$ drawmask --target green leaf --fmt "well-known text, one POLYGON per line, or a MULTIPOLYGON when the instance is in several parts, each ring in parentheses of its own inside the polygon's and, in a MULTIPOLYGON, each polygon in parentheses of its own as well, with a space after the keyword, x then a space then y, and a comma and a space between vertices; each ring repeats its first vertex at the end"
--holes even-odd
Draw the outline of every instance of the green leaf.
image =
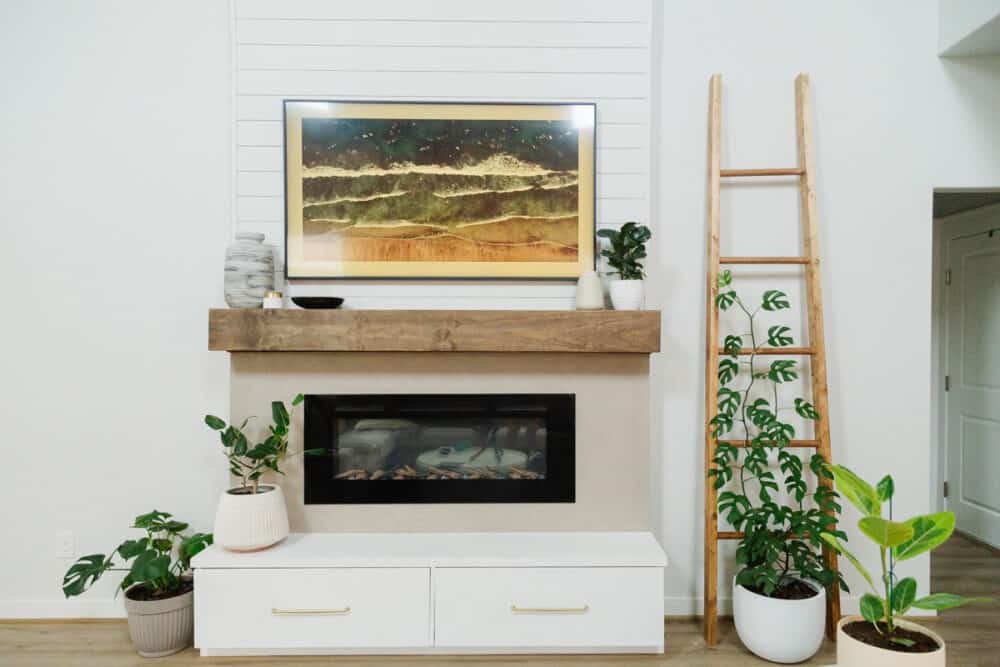
POLYGON ((280 426, 287 426, 289 422, 289 415, 283 401, 273 401, 271 405, 272 407, 272 415, 274 423, 280 426))
POLYGON ((113 566, 111 559, 102 554, 92 554, 80 558, 66 572, 63 579, 62 589, 66 598, 78 595, 84 592, 106 572, 113 566))
POLYGON ((723 348, 725 353, 734 356, 738 355, 742 348, 742 337, 737 335, 727 335, 724 340, 724 344, 723 348))
POLYGON ((738 408, 741 400, 741 394, 734 390, 723 387, 718 390, 717 396, 718 398, 718 406, 720 411, 726 414, 733 415, 738 408))
POLYGON ((847 468, 839 465, 832 465, 828 468, 833 474, 836 486, 839 492, 845 497, 863 514, 867 516, 881 516, 881 503, 876 492, 870 485, 847 468))
POLYGON ((739 373, 739 364, 734 360, 724 356, 719 362, 718 375, 719 382, 722 384, 727 384, 733 380, 739 373))
POLYGON ((882 547, 895 547, 911 539, 915 533, 911 525, 892 521, 878 517, 869 516, 861 519, 858 523, 859 529, 867 536, 882 547))
POLYGON ((895 586, 892 590, 892 607, 893 611, 899 614, 904 614, 914 602, 917 588, 917 583, 915 579, 911 577, 907 577, 897 582, 895 586))
POLYGON ((737 296, 735 291, 730 290, 725 292, 720 292, 716 297, 715 302, 717 307, 721 310, 725 311, 735 303, 737 296))
POLYGON ((221 430, 225 428, 226 424, 223 420, 218 417, 211 415, 205 415, 204 420, 207 425, 214 430, 221 430))
POLYGON ((304 400, 304 396, 301 392, 295 396, 291 402, 291 404, 293 407, 301 404, 304 400))
POLYGON ((154 509, 154 510, 146 514, 140 515, 135 518, 132 528, 142 528, 146 529, 150 528, 154 528, 162 524, 163 520, 171 517, 171 513, 161 512, 154 509))
POLYGON ((717 287, 722 288, 729 286, 732 282, 732 274, 730 270, 726 269, 719 273, 717 277, 716 283, 717 287))
POLYGON ((769 328, 768 331, 768 344, 777 347, 782 347, 790 345, 793 343, 793 338, 787 335, 791 328, 787 326, 780 326, 776 325, 769 328))
POLYGON ((876 484, 876 492, 880 501, 885 502, 892 498, 894 491, 894 483, 892 478, 890 475, 886 475, 876 484))
POLYGON ((190 562, 191 558, 202 551, 214 542, 213 534, 197 533, 182 540, 178 548, 178 561, 182 572, 190 569, 190 562))
POLYGON ((173 544, 172 540, 163 538, 153 540, 152 545, 151 545, 153 549, 162 553, 169 553, 171 550, 172 552, 173 544))
POLYGON ((897 644, 901 645, 905 647, 910 647, 914 645, 915 641, 911 639, 904 638, 898 637, 890 637, 890 641, 897 644))
POLYGON ((874 624, 877 623, 884 618, 885 612, 883 602, 880 598, 870 593, 865 593, 860 600, 860 608, 861 614, 865 619, 874 624))
POLYGON ((790 359, 780 359, 772 362, 768 374, 768 378, 775 382, 782 383, 792 381, 798 377, 798 373, 794 370, 797 362, 790 359))
POLYGON ((147 550, 137 556, 130 570, 130 574, 135 582, 146 582, 162 578, 168 574, 170 563, 170 557, 167 555, 162 555, 154 550, 147 550))
POLYGON ((912 529, 912 538, 896 547, 893 551, 895 558, 900 561, 911 559, 935 548, 947 540, 955 529, 955 514, 947 511, 934 514, 915 517, 905 523, 912 529))
POLYGON ((801 398, 794 399, 795 411, 802 417, 806 419, 815 420, 819 419, 820 415, 816 411, 813 405, 801 398))
POLYGON ((116 550, 123 559, 128 560, 136 556, 147 549, 149 539, 144 537, 137 540, 128 540, 122 543, 116 550))
POLYGON ((777 290, 767 290, 763 295, 761 307, 765 310, 770 311, 785 309, 790 307, 786 294, 777 290))
POLYGON ((992 598, 984 597, 980 597, 968 598, 953 594, 947 593, 936 593, 924 597, 917 600, 912 603, 912 607, 928 610, 945 610, 961 606, 972 603, 988 603, 993 601, 992 598))
POLYGON ((820 538, 828 544, 841 555, 849 561, 868 583, 873 588, 875 588, 874 580, 866 568, 861 563, 854 554, 846 549, 837 537, 827 532, 820 533, 820 538))

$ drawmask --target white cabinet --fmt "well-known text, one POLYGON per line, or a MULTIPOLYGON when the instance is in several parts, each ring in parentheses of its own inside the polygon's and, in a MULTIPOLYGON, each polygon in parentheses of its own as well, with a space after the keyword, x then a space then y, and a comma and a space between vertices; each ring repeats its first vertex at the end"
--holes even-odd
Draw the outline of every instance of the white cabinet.
POLYGON ((324 534, 292 535, 281 544, 262 552, 235 553, 212 547, 195 557, 195 645, 205 655, 510 653, 663 652, 663 573, 667 558, 649 533, 485 533, 481 534, 324 534))
POLYGON ((443 568, 435 571, 435 645, 439 647, 470 648, 506 647, 526 650, 584 647, 597 648, 629 647, 655 649, 663 640, 663 568, 636 567, 632 568, 443 568))

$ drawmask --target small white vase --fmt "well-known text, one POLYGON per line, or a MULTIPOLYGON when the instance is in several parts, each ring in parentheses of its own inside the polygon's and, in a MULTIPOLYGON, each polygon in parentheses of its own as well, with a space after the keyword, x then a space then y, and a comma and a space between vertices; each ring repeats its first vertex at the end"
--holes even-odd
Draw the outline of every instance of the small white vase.
POLYGON ((222 493, 217 510, 213 532, 215 544, 232 551, 252 551, 266 548, 284 539, 290 533, 285 501, 281 488, 275 485, 260 485, 256 494, 248 493, 242 488, 231 489, 222 493))
POLYGON ((609 288, 612 303, 615 310, 642 310, 644 303, 644 286, 642 280, 617 280, 611 282, 609 288))
POLYGON ((738 584, 733 578, 733 606, 734 620, 738 636, 746 648, 760 657, 773 662, 784 663, 795 663, 804 661, 816 654, 823 642, 826 616, 826 591, 821 585, 805 582, 819 592, 814 597, 798 600, 775 599, 755 593, 738 584))
POLYGON ((274 289, 274 259, 272 247, 262 244, 265 235, 261 233, 240 232, 235 235, 236 240, 227 247, 225 263, 224 282, 225 301, 232 308, 261 308, 266 293, 274 289))
POLYGON ((938 643, 940 649, 927 653, 909 653, 887 650, 869 645, 850 636, 842 629, 849 623, 857 621, 867 622, 860 616, 848 616, 840 620, 837 627, 837 667, 946 667, 946 650, 944 640, 936 633, 918 624, 903 620, 896 620, 896 624, 900 627, 927 635, 938 643))
POLYGON ((596 271, 589 271, 581 274, 578 280, 576 290, 576 310, 600 310, 604 309, 604 298, 603 291, 600 279, 596 271))

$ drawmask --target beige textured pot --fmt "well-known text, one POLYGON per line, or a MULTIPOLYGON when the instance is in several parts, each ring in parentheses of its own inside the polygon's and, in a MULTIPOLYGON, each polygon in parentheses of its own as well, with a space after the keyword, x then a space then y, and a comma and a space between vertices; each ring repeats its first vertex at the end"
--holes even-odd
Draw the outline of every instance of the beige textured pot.
POLYGON ((126 594, 124 602, 127 611, 129 636, 140 656, 151 658, 165 656, 181 651, 193 644, 193 590, 181 595, 161 600, 148 601, 132 600, 126 594))
POLYGON ((261 485, 256 494, 242 493, 242 489, 231 489, 222 493, 217 510, 213 532, 215 544, 232 551, 253 551, 266 548, 284 539, 289 533, 289 525, 284 497, 281 488, 275 485, 261 485))
POLYGON ((946 652, 944 640, 934 632, 918 624, 903 620, 895 621, 900 627, 920 632, 934 639, 939 645, 939 649, 929 653, 908 653, 886 650, 868 645, 849 636, 843 629, 846 624, 856 621, 865 621, 861 616, 849 616, 840 620, 837 627, 837 667, 946 667, 946 652))

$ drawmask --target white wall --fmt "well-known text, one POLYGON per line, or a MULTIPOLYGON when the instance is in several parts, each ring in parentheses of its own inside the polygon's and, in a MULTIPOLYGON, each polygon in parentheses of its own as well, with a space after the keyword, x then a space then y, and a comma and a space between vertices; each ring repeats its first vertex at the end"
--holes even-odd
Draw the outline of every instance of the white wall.
POLYGON ((210 529, 216 495, 225 480, 223 463, 200 418, 207 411, 225 412, 228 403, 227 358, 207 352, 207 308, 222 305, 222 260, 230 229, 230 83, 227 5, 223 3, 44 2, 0 2, 0 147, 0 214, 4 239, 0 271, 6 312, 2 319, 2 414, 6 479, 0 491, 4 530, 0 572, 0 617, 106 615, 120 612, 109 584, 71 602, 62 602, 61 576, 71 561, 56 559, 57 531, 74 531, 77 555, 111 550, 127 536, 132 517, 155 508, 173 512, 202 530, 210 529))
MULTIPOLYGON (((929 510, 930 434, 929 412, 932 191, 935 186, 982 186, 1000 184, 998 104, 1000 67, 995 59, 943 63, 936 58, 937 5, 931 1, 804 3, 776 0, 752 3, 716 0, 666 5, 657 18, 662 30, 659 108, 653 126, 658 128, 658 199, 654 201, 655 261, 650 281, 656 304, 666 312, 664 352, 654 357, 654 431, 662 444, 660 516, 663 540, 671 560, 666 592, 669 613, 693 613, 700 610, 702 517, 688 509, 702 498, 702 427, 707 106, 708 76, 723 73, 723 167, 794 166, 793 78, 800 70, 812 74, 818 211, 820 219, 834 456, 869 479, 893 472, 897 483, 897 517, 929 510)), ((797 192, 794 185, 723 186, 723 254, 793 254, 797 247, 797 192)), ((906 564, 927 591, 927 558, 906 564)), ((754 284, 791 285, 785 270, 754 284)), ((721 591, 728 591, 732 569, 723 567, 721 591)), ((864 592, 856 576, 851 578, 856 592, 864 592)))
MULTIPOLYGON (((597 225, 616 227, 628 220, 649 218, 650 0, 582 3, 577 0, 508 0, 501 2, 378 0, 361 3, 333 3, 320 0, 234 0, 234 16, 237 219, 238 230, 263 232, 283 262, 282 99, 310 99, 573 102, 597 102, 597 225)), ((334 294, 347 297, 345 308, 491 308, 572 309, 575 285, 563 283, 376 281, 294 282, 286 291, 295 294, 334 294)))
MULTIPOLYGON (((0 4, 0 146, 0 214, 5 235, 0 270, 9 308, 3 331, 3 423, 8 425, 8 480, 0 494, 7 536, 0 575, 0 616, 89 615, 115 612, 108 586, 74 603, 62 603, 58 580, 68 563, 53 557, 56 531, 75 531, 78 555, 112 548, 133 516, 156 505, 207 528, 225 473, 200 420, 205 411, 226 411, 228 359, 206 351, 206 309, 221 304, 221 264, 233 217, 250 224, 233 202, 230 12, 226 2, 21 2, 0 4)), ((824 3, 710 1, 684 4, 652 2, 655 43, 623 41, 615 35, 640 19, 605 20, 644 3, 555 3, 537 0, 530 10, 560 23, 536 25, 525 17, 527 3, 369 2, 351 5, 355 20, 393 6, 418 8, 431 19, 412 32, 415 40, 436 27, 433 11, 515 12, 512 24, 462 23, 474 44, 502 35, 588 40, 607 50, 538 39, 521 45, 561 70, 544 80, 555 86, 578 77, 593 84, 558 94, 598 99, 599 115, 637 103, 620 121, 656 128, 652 182, 643 187, 649 154, 636 139, 622 140, 614 170, 639 178, 619 196, 638 198, 600 222, 646 217, 647 196, 655 196, 649 306, 664 309, 664 352, 654 357, 655 518, 671 560, 666 591, 670 613, 696 612, 701 582, 702 380, 707 81, 711 72, 724 72, 724 164, 734 166, 784 166, 794 161, 792 79, 799 70, 812 73, 835 456, 870 478, 892 470, 898 478, 900 515, 927 509, 929 480, 931 195, 933 187, 1000 186, 1000 141, 994 109, 1000 108, 1000 65, 996 59, 937 60, 937 7, 933 0, 824 3), (630 48, 653 52, 654 117, 644 117, 641 89, 607 94, 600 55, 630 48), (586 18, 583 11, 608 11, 604 19, 586 18)), ((757 186, 724 201, 723 222, 729 252, 794 252, 794 235, 773 249, 767 235, 796 228, 795 191, 757 186)), ((448 300, 497 307, 510 303, 506 286, 455 285, 448 300)), ((409 285, 407 293, 382 292, 382 305, 419 304, 437 288, 409 285)), ((427 97, 483 95, 428 73, 427 97)), ((409 96, 414 73, 370 79, 409 96)), ((554 293, 532 289, 529 296, 567 306, 572 290, 557 285, 554 293)), ((926 591, 926 560, 913 564, 926 591)), ((387 20, 367 34, 392 34, 387 20)), ((342 29, 345 22, 324 21, 323 31, 342 29)), ((255 158, 240 150, 237 163, 250 166, 255 158)), ((350 35, 363 35, 358 21, 347 21, 350 35)), ((515 96, 511 82, 497 96, 515 96)))

